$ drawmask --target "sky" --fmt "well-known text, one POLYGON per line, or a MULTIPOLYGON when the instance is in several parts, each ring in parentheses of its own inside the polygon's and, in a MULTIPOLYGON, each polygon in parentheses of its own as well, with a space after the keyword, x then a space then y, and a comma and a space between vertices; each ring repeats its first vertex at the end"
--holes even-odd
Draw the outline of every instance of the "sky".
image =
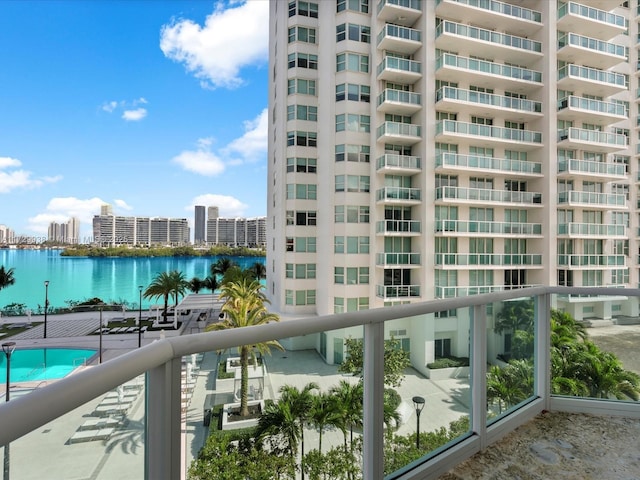
POLYGON ((268 4, 267 0, 233 1, 177 0, 0 0, 0 222, 19 234, 45 238, 49 222, 65 222, 74 216, 81 220, 81 238, 91 237, 91 221, 105 203, 111 204, 115 215, 187 218, 192 225, 195 205, 217 205, 223 217, 266 216, 267 84, 268 62, 268 4))

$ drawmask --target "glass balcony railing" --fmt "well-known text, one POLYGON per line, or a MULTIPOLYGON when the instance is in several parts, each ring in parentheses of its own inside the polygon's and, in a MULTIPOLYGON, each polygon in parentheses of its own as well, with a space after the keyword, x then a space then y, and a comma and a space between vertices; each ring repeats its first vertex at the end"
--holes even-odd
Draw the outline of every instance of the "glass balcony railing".
POLYGON ((379 170, 387 168, 398 169, 417 170, 421 170, 421 157, 392 154, 384 154, 377 159, 377 169, 379 170))
POLYGON ((379 45, 383 39, 388 37, 403 40, 414 42, 421 42, 421 31, 419 30, 392 24, 386 24, 383 28, 378 35, 377 40, 377 44, 379 45))
POLYGON ((542 133, 533 131, 493 126, 462 122, 450 120, 444 120, 437 123, 436 128, 436 135, 448 133, 478 136, 491 138, 501 140, 542 144, 542 133))
POLYGON ((500 64, 483 60, 469 58, 447 53, 445 53, 436 59, 436 70, 445 66, 449 66, 462 69, 499 76, 511 79, 542 83, 542 73, 540 72, 513 66, 500 64))
POLYGON ((483 253, 465 254, 435 253, 435 265, 466 266, 504 266, 521 265, 538 266, 542 265, 542 254, 505 254, 483 253))
POLYGON ((626 255, 613 255, 591 254, 560 254, 558 257, 558 265, 563 266, 590 267, 622 266, 626 265, 626 255))
POLYGON ((625 236, 626 232, 626 225, 608 224, 574 223, 565 223, 563 224, 558 224, 558 235, 568 235, 587 236, 600 237, 625 236))
POLYGON ((482 234, 511 235, 542 235, 542 225, 534 223, 501 222, 489 221, 474 221, 452 220, 436 220, 435 225, 435 229, 436 233, 445 232, 482 234))
POLYGON ((376 285, 376 296, 382 298, 399 298, 416 297, 420 297, 421 285, 376 285))
POLYGON ((392 89, 384 89, 379 95, 377 99, 377 106, 380 106, 382 103, 387 102, 401 103, 408 104, 416 106, 422 106, 421 98, 421 94, 417 93, 398 90, 392 89))
POLYGON ((623 28, 625 28, 626 24, 624 16, 615 14, 569 1, 568 3, 560 4, 558 11, 558 17, 559 19, 569 14, 580 16, 586 19, 590 19, 623 28))
POLYGON ((628 145, 628 137, 622 134, 583 129, 574 127, 571 127, 567 129, 559 130, 558 135, 558 141, 569 140, 567 139, 583 142, 597 143, 612 146, 618 146, 622 149, 628 145))
POLYGON ((530 100, 503 96, 451 87, 443 87, 436 92, 436 102, 447 99, 457 101, 461 101, 485 105, 494 106, 503 109, 510 109, 532 113, 541 113, 542 109, 542 103, 530 100))
POLYGON ((406 233, 417 234, 421 233, 421 222, 416 220, 385 220, 376 222, 376 233, 393 234, 401 234, 406 233))
POLYGON ((381 11, 384 7, 389 5, 392 6, 396 6, 413 10, 421 11, 421 0, 380 0, 378 4, 378 11, 381 11))
POLYGON ((386 135, 393 136, 416 137, 421 137, 421 125, 408 124, 396 122, 387 121, 378 127, 377 132, 377 137, 379 138, 386 135))
MULTIPOLYGON (((541 23, 542 19, 542 16, 540 12, 518 6, 505 3, 495 0, 448 0, 450 1, 489 11, 524 20, 541 23)), ((436 4, 440 3, 444 0, 436 0, 436 4)))
POLYGON ((444 166, 492 170, 497 171, 514 173, 541 174, 541 163, 537 162, 473 155, 465 155, 446 152, 436 155, 436 167, 444 166))
POLYGON ((596 113, 626 117, 628 114, 624 105, 615 103, 573 96, 569 96, 558 100, 558 110, 562 110, 570 107, 585 110, 596 113))
POLYGON ((566 191, 558 193, 558 203, 563 204, 573 203, 615 207, 613 206, 623 207, 627 205, 627 197, 623 194, 615 194, 591 192, 573 191, 566 191))
POLYGON ((475 40, 485 41, 498 45, 530 51, 530 52, 541 53, 542 47, 541 42, 536 41, 521 37, 475 27, 449 21, 445 20, 440 23, 436 28, 436 38, 446 33, 462 36, 475 40))
POLYGON ((419 266, 421 263, 421 254, 417 253, 378 253, 376 256, 376 265, 384 266, 387 265, 412 265, 419 266))
POLYGON ((386 56, 378 66, 377 69, 377 75, 379 75, 385 70, 397 70, 409 73, 410 74, 421 74, 421 63, 417 61, 394 57, 386 56))
POLYGON ((626 176, 626 168, 624 164, 600 162, 595 161, 577 160, 573 159, 569 160, 566 159, 558 161, 558 173, 585 173, 597 175, 618 176, 626 176))
POLYGON ((417 188, 401 187, 384 187, 376 191, 376 201, 387 200, 396 200, 417 201, 421 201, 421 190, 417 188))
POLYGON ((487 189, 469 188, 448 186, 436 187, 436 200, 465 200, 506 203, 518 203, 534 205, 542 205, 542 194, 535 192, 525 192, 487 189))
POLYGON ((559 32, 558 41, 558 48, 560 49, 568 45, 582 48, 599 52, 600 53, 621 57, 621 59, 625 59, 626 57, 625 47, 624 46, 573 33, 559 32))
POLYGON ((573 64, 569 64, 564 66, 558 70, 558 80, 561 80, 566 77, 576 77, 584 80, 595 81, 608 84, 622 88, 626 88, 627 82, 626 76, 622 74, 573 64))

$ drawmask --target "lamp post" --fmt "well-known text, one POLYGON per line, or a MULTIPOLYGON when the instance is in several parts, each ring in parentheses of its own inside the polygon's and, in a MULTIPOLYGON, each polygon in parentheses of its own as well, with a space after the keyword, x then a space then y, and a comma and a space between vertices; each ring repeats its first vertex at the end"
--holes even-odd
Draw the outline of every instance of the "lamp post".
POLYGON ((47 319, 48 303, 49 305, 48 298, 48 290, 49 282, 47 279, 44 283, 45 287, 45 295, 44 316, 44 337, 46 340, 47 336, 47 319))
POLYGON ((416 413, 417 417, 416 438, 416 449, 420 449, 420 440, 419 436, 420 430, 420 415, 425 405, 425 399, 420 396, 414 396, 412 399, 416 413))
POLYGON ((138 329, 138 348, 142 347, 141 346, 141 332, 142 334, 141 327, 142 327, 141 322, 142 302, 142 298, 143 286, 141 285, 137 288, 139 288, 139 308, 138 329))
MULTIPOLYGON (((6 388, 5 401, 9 403, 10 397, 10 362, 12 353, 15 349, 16 343, 14 342, 6 342, 2 344, 2 349, 6 357, 6 388)), ((9 480, 10 464, 10 455, 9 444, 4 445, 4 474, 3 476, 4 480, 9 480)))

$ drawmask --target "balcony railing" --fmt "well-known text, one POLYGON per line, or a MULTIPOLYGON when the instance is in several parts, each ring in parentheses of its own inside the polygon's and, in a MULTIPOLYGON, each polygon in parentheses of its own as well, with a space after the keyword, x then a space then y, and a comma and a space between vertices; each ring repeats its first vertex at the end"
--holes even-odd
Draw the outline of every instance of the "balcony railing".
POLYGON ((457 101, 461 101, 483 105, 494 106, 501 109, 510 109, 530 113, 541 113, 542 109, 542 103, 530 100, 504 96, 450 87, 443 87, 436 92, 436 102, 446 99, 457 101))
POLYGON ((582 236, 599 237, 604 238, 616 236, 625 236, 626 232, 626 226, 617 224, 604 224, 582 223, 566 223, 564 224, 558 224, 558 235, 582 236))
MULTIPOLYGON (((542 19, 542 16, 540 12, 519 6, 513 5, 495 0, 447 0, 449 1, 466 5, 476 8, 481 9, 524 20, 541 23, 542 19)), ((440 3, 444 0, 437 0, 436 4, 440 3)))
POLYGON ((500 140, 529 143, 542 144, 542 133, 540 132, 510 128, 455 121, 451 120, 444 120, 436 123, 436 135, 444 133, 449 133, 485 137, 500 140))
POLYGON ((476 201, 504 203, 512 203, 534 205, 542 206, 542 194, 535 192, 526 192, 484 189, 444 186, 436 188, 436 200, 455 200, 476 201))
POLYGON ((417 253, 378 253, 376 256, 376 265, 381 266, 417 266, 421 265, 421 254, 417 253))
POLYGON ((542 266, 542 254, 501 254, 485 253, 465 254, 435 253, 435 265, 462 266, 515 266, 519 265, 528 266, 542 266))
POLYGON ((624 74, 588 67, 572 64, 564 66, 558 70, 558 79, 559 81, 566 77, 574 77, 579 79, 603 83, 624 89, 626 88, 627 81, 624 74))
POLYGON ((421 191, 419 188, 401 187, 384 187, 376 191, 376 200, 379 201, 387 200, 396 201, 406 201, 419 202, 421 199, 421 191))
POLYGON ((416 156, 412 156, 392 154, 384 154, 377 159, 377 170, 387 169, 408 170, 421 170, 421 157, 416 156))
POLYGON ((377 76, 380 76, 382 72, 388 70, 401 72, 418 77, 421 75, 421 63, 417 61, 400 58, 389 56, 385 56, 381 63, 377 66, 377 76))
POLYGON ((380 0, 377 7, 378 17, 381 21, 396 23, 409 26, 413 25, 422 14, 422 4, 421 0, 380 0))
POLYGON ((421 31, 403 26, 391 24, 385 24, 384 28, 379 32, 377 39, 377 47, 381 49, 394 51, 402 53, 412 54, 422 46, 421 39, 421 31))
POLYGON ((376 285, 376 296, 381 298, 390 299, 396 298, 400 299, 405 298, 415 298, 420 297, 421 285, 376 285))
POLYGON ((479 234, 504 235, 513 235, 538 236, 542 235, 542 225, 533 223, 498 222, 490 221, 473 221, 451 220, 436 220, 435 225, 435 229, 436 233, 445 232, 479 234))
POLYGON ((626 196, 623 194, 613 194, 592 192, 572 191, 567 191, 558 193, 558 203, 563 204, 580 204, 605 207, 626 207, 628 202, 626 196))
POLYGON ((376 233, 391 234, 401 234, 405 233, 410 234, 417 234, 421 233, 421 222, 416 220, 385 220, 376 222, 376 233))
POLYGON ((623 149, 628 145, 628 138, 626 135, 600 131, 583 129, 582 128, 570 127, 570 128, 557 131, 559 141, 570 139, 582 142, 597 143, 609 146, 617 146, 623 149))
POLYGON ((624 61, 626 57, 625 46, 616 44, 572 33, 562 32, 558 37, 558 47, 562 48, 569 45, 578 47, 609 55, 620 57, 620 61, 624 61))
POLYGON ((436 167, 444 166, 447 167, 455 167, 492 170, 504 172, 536 175, 540 175, 542 164, 537 162, 490 157, 474 155, 466 155, 444 152, 436 156, 436 167))
POLYGON ((568 14, 571 14, 583 17, 583 18, 609 24, 621 28, 625 28, 626 24, 624 16, 615 14, 569 1, 568 3, 561 4, 558 10, 558 17, 559 19, 568 14))
POLYGON ((446 66, 477 72, 495 75, 515 80, 520 80, 542 84, 542 73, 540 72, 519 67, 505 65, 478 59, 464 57, 447 53, 445 53, 436 59, 436 70, 446 66))
POLYGON ((444 20, 436 28, 436 38, 446 33, 462 36, 475 40, 485 41, 496 45, 509 47, 537 53, 541 53, 542 49, 542 44, 540 42, 517 36, 502 33, 480 28, 444 20))
POLYGON ((521 285, 517 286, 499 285, 479 285, 475 286, 456 286, 452 287, 444 286, 435 286, 435 294, 436 298, 448 298, 461 297, 473 295, 479 295, 497 292, 502 292, 517 289, 521 289, 533 287, 539 287, 539 285, 521 285))
POLYGON ((421 126, 419 125, 396 122, 386 121, 377 128, 377 138, 386 137, 391 137, 400 142, 416 143, 421 140, 421 126))
POLYGON ((417 11, 421 11, 421 0, 380 0, 378 4, 378 9, 379 13, 385 6, 396 6, 417 11))
POLYGON ((558 172, 561 173, 565 172, 570 173, 585 173, 595 175, 615 176, 626 177, 626 166, 623 164, 592 161, 571 159, 564 159, 558 161, 558 172))
POLYGON ((568 108, 575 108, 585 110, 596 113, 600 113, 613 116, 625 117, 628 115, 624 105, 615 103, 573 96, 568 96, 558 101, 558 109, 561 110, 568 108))
POLYGON ((624 255, 583 254, 569 254, 565 255, 561 254, 558 257, 558 264, 562 266, 589 267, 597 267, 626 266, 626 256, 624 255))
POLYGON ((379 107, 384 104, 389 104, 392 108, 395 104, 400 106, 395 108, 398 110, 403 109, 409 113, 417 111, 422 107, 421 94, 417 93, 391 89, 385 89, 378 95, 377 102, 377 106, 379 107))
MULTIPOLYGON (((28 448, 28 461, 33 462, 33 452, 46 447, 48 457, 38 478, 51 478, 44 470, 70 472, 86 455, 66 456, 42 438, 42 427, 65 416, 65 429, 69 429, 67 414, 142 374, 146 374, 146 400, 141 422, 144 426, 144 472, 139 478, 170 480, 184 478, 183 454, 194 445, 188 445, 182 420, 181 386, 181 359, 203 352, 224 351, 242 345, 253 345, 278 339, 317 335, 333 330, 357 327, 363 331, 364 351, 364 400, 362 420, 362 479, 381 480, 385 477, 384 437, 388 434, 384 427, 384 371, 385 327, 397 328, 398 322, 435 326, 433 314, 455 310, 468 318, 459 331, 469 335, 470 380, 466 386, 468 403, 463 412, 472 419, 466 432, 435 451, 419 454, 402 476, 403 480, 434 478, 478 452, 490 448, 491 443, 529 421, 544 410, 577 412, 639 418, 640 403, 580 397, 557 397, 550 393, 551 335, 551 306, 554 301, 567 302, 571 298, 591 299, 632 297, 640 294, 634 289, 600 288, 534 287, 385 308, 270 323, 262 326, 162 339, 96 366, 89 368, 0 404, 0 446, 14 442, 33 441, 28 448), (489 304, 495 309, 521 298, 527 298, 534 303, 534 346, 531 388, 525 400, 493 417, 487 407, 487 363, 493 361, 489 331, 493 332, 493 322, 487 313, 489 304), (37 437, 29 438, 32 431, 37 432, 37 437)), ((410 292, 419 294, 419 287, 413 285, 395 286, 378 285, 376 290, 386 298, 408 299, 410 292)), ((436 293, 455 293, 496 290, 501 286, 436 287, 436 293)), ((117 460, 125 463, 135 454, 129 450, 117 460)), ((129 438, 123 439, 122 448, 134 445, 129 438)), ((92 452, 101 447, 94 442, 87 448, 92 452)), ((424 362, 417 362, 416 368, 424 369, 424 362)), ((457 384, 454 394, 461 395, 457 384)), ((47 429, 47 438, 54 433, 47 429)))

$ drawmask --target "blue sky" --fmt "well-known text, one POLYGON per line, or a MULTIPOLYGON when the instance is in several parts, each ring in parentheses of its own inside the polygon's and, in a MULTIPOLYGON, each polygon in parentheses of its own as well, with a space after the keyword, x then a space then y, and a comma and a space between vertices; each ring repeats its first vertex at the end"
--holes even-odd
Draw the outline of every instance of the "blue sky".
POLYGON ((192 222, 194 205, 219 205, 221 216, 266 216, 267 81, 268 51, 268 2, 263 0, 215 2, 211 1, 126 0, 0 1, 0 222, 20 234, 44 236, 51 221, 62 222, 76 215, 81 221, 81 236, 91 236, 91 220, 105 202, 111 204, 118 215, 186 217, 192 222))

